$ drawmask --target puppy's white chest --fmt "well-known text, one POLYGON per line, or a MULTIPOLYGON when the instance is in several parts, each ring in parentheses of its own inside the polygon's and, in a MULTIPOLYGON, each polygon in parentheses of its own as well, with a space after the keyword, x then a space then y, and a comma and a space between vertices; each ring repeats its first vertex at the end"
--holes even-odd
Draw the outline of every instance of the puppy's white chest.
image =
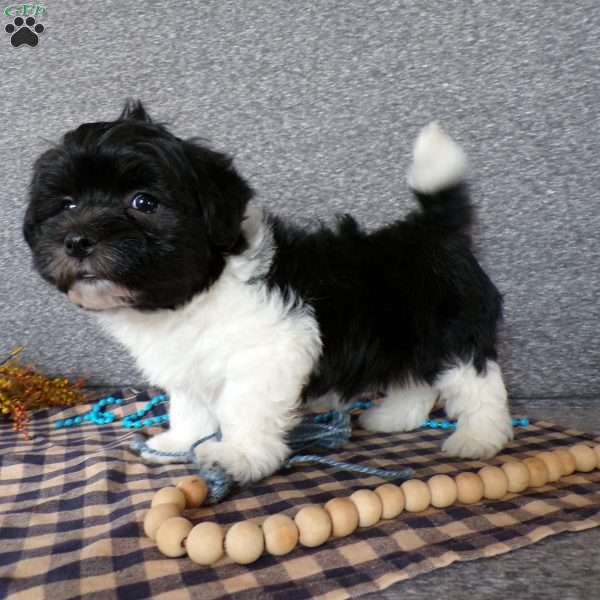
POLYGON ((226 380, 233 378, 239 373, 258 368, 279 356, 300 353, 316 358, 321 349, 317 327, 311 314, 291 308, 279 293, 242 282, 231 276, 222 276, 209 291, 199 295, 183 308, 146 313, 125 309, 100 314, 101 323, 131 352, 140 368, 151 384, 158 385, 169 392, 178 391, 211 397, 216 396, 226 380))

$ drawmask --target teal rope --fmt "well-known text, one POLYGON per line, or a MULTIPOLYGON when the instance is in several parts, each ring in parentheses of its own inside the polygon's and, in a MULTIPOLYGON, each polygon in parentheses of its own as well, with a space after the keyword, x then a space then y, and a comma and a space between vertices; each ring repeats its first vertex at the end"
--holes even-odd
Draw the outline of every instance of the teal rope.
POLYGON ((332 467, 340 470, 375 476, 391 480, 406 480, 414 477, 414 470, 411 468, 406 468, 399 470, 382 469, 334 460, 320 455, 312 455, 297 455, 292 457, 286 461, 285 466, 290 467, 306 463, 315 463, 332 467))

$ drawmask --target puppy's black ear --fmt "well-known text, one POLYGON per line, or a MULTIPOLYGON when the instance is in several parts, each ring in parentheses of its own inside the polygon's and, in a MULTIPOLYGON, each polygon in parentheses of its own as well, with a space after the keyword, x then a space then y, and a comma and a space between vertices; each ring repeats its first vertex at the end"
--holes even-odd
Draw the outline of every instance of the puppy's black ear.
POLYGON ((141 101, 139 100, 128 99, 118 119, 119 120, 138 120, 150 123, 152 122, 141 101))
POLYGON ((204 213, 208 229, 209 239, 214 245, 225 251, 233 250, 236 245, 240 240, 241 232, 241 225, 247 204, 253 195, 253 191, 250 187, 234 168, 232 159, 226 155, 212 150, 203 146, 194 140, 183 141, 184 150, 192 166, 196 180, 198 198, 204 213))
POLYGON ((35 234, 36 228, 32 213, 33 212, 31 207, 29 207, 26 213, 23 225, 22 232, 25 240, 30 247, 33 247, 36 238, 35 234))

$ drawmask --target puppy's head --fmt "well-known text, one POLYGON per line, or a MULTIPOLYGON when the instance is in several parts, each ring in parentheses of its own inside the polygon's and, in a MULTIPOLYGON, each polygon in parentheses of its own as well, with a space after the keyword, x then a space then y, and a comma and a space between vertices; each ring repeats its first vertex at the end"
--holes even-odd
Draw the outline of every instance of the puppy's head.
POLYGON ((180 306, 215 281, 223 269, 227 255, 238 253, 245 247, 240 225, 252 191, 234 169, 229 158, 194 141, 179 139, 151 120, 140 103, 128 103, 118 119, 111 122, 86 123, 66 134, 60 144, 44 153, 35 163, 24 227, 24 235, 33 253, 35 267, 44 278, 66 294, 71 301, 89 309, 98 310, 128 306, 149 310, 180 306))

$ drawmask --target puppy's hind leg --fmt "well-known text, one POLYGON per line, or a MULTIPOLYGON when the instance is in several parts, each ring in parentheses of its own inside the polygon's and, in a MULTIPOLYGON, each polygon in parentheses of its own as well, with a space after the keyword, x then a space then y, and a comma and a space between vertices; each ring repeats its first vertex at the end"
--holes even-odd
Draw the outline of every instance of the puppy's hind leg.
POLYGON ((464 458, 487 459, 498 453, 513 436, 512 423, 508 405, 507 391, 504 385, 500 368, 496 362, 488 360, 484 371, 478 372, 472 364, 461 363, 440 375, 434 385, 440 392, 445 402, 446 412, 449 417, 457 419, 457 430, 444 442, 443 451, 451 455, 464 458))
POLYGON ((386 392, 386 396, 380 404, 368 410, 360 416, 359 422, 363 428, 376 432, 391 432, 408 431, 416 429, 426 420, 438 396, 438 391, 426 384, 411 384, 406 386, 392 385, 386 392))

